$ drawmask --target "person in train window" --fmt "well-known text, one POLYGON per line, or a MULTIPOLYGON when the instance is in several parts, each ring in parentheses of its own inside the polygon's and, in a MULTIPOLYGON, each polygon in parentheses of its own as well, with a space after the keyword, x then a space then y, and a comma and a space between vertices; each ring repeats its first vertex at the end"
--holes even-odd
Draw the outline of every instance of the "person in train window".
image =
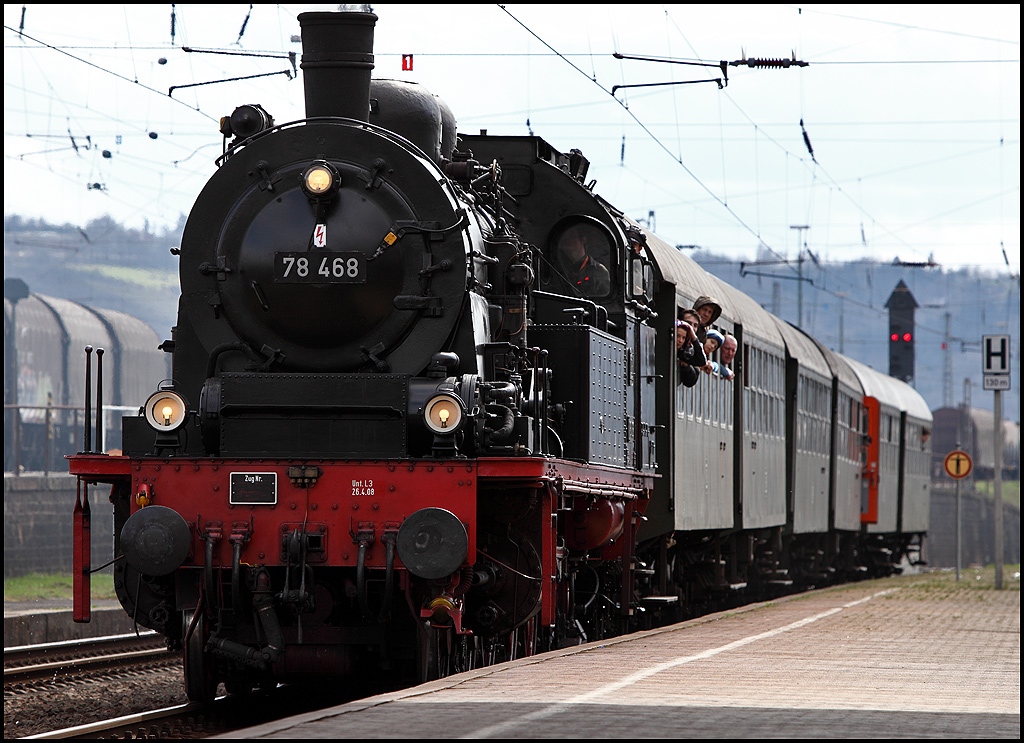
POLYGON ((676 335, 677 359, 679 368, 678 383, 688 387, 693 387, 699 379, 701 370, 707 363, 707 358, 698 339, 696 329, 700 321, 699 316, 691 310, 684 310, 676 322, 676 335))
POLYGON ((693 309, 700 318, 700 324, 697 330, 697 334, 702 344, 705 342, 708 328, 715 322, 722 313, 722 309, 715 299, 707 295, 703 295, 698 298, 694 304, 693 309))
POLYGON ((725 379, 731 379, 733 375, 731 371, 722 364, 712 359, 712 355, 720 348, 724 347, 725 338, 721 333, 713 329, 707 330, 707 338, 704 344, 704 349, 708 362, 702 369, 707 374, 720 376, 725 379))
POLYGON ((727 334, 721 350, 721 360, 723 365, 727 365, 731 364, 735 357, 738 345, 737 340, 733 335, 727 334))
POLYGON ((721 347, 724 342, 724 337, 721 333, 714 329, 710 329, 706 331, 706 337, 703 346, 706 355, 709 360, 711 359, 713 354, 721 347))
POLYGON ((737 340, 733 335, 726 334, 720 346, 720 361, 716 362, 712 362, 716 368, 712 371, 725 380, 730 381, 735 378, 735 373, 727 366, 734 360, 737 349, 737 340))
POLYGON ((606 247, 607 240, 603 239, 596 227, 586 224, 577 224, 571 226, 559 237, 557 247, 558 258, 565 277, 584 297, 603 297, 609 294, 611 286, 610 271, 594 257, 592 253, 606 247))

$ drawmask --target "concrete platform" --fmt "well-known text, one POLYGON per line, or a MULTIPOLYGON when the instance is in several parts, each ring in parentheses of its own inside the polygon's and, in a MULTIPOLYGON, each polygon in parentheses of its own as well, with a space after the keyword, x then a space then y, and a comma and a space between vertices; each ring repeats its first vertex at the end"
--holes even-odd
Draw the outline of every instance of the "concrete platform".
POLYGON ((70 602, 44 602, 4 603, 4 648, 33 644, 37 644, 128 633, 134 631, 131 619, 117 601, 105 601, 93 604, 91 622, 87 624, 73 623, 70 602))
POLYGON ((644 738, 693 737, 730 738, 863 738, 880 737, 1020 739, 1020 605, 1019 576, 1003 591, 973 587, 970 574, 959 585, 949 576, 924 575, 859 583, 713 615, 674 626, 476 670, 411 689, 236 732, 229 738, 644 738))

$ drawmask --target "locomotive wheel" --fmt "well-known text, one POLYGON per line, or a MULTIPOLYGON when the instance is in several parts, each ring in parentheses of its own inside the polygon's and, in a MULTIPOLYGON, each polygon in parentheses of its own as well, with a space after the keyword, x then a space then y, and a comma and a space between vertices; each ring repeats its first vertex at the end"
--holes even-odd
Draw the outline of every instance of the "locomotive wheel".
POLYGON ((451 662, 451 673, 455 674, 470 670, 475 667, 475 637, 465 635, 461 635, 455 639, 451 662))
POLYGON ((187 698, 195 702, 212 702, 216 696, 218 682, 215 672, 214 660, 205 648, 209 635, 207 621, 201 610, 197 616, 195 611, 184 611, 183 616, 183 627, 182 631, 185 641, 183 656, 184 675, 187 698), (187 631, 195 616, 195 624, 190 637, 187 631))
POLYGON ((418 654, 418 676, 421 683, 438 679, 472 669, 476 666, 475 657, 476 651, 475 638, 465 635, 455 635, 453 627, 433 627, 429 620, 424 622, 418 654))
POLYGON ((417 657, 419 682, 423 683, 441 678, 447 675, 447 661, 450 633, 450 628, 435 628, 429 620, 423 622, 417 657))

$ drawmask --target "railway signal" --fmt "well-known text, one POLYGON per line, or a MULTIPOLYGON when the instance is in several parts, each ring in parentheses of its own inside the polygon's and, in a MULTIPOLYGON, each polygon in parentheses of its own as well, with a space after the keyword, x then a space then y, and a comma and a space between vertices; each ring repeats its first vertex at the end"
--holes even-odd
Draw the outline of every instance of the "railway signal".
POLYGON ((908 383, 913 381, 915 374, 915 310, 919 306, 905 283, 901 280, 897 285, 885 305, 889 312, 889 375, 908 383))

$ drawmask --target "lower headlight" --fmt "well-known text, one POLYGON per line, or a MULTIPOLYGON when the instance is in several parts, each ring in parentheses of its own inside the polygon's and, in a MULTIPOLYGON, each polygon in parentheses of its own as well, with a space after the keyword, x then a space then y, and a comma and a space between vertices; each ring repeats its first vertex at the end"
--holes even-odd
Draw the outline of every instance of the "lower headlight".
POLYGON ((433 432, 439 434, 448 434, 456 432, 463 422, 464 414, 462 402, 457 396, 449 393, 441 393, 431 398, 424 407, 424 420, 428 428, 433 432))
POLYGON ((144 410, 145 417, 150 426, 158 431, 174 431, 181 427, 187 418, 187 406, 183 397, 178 393, 167 390, 161 390, 150 396, 145 405, 144 410))

